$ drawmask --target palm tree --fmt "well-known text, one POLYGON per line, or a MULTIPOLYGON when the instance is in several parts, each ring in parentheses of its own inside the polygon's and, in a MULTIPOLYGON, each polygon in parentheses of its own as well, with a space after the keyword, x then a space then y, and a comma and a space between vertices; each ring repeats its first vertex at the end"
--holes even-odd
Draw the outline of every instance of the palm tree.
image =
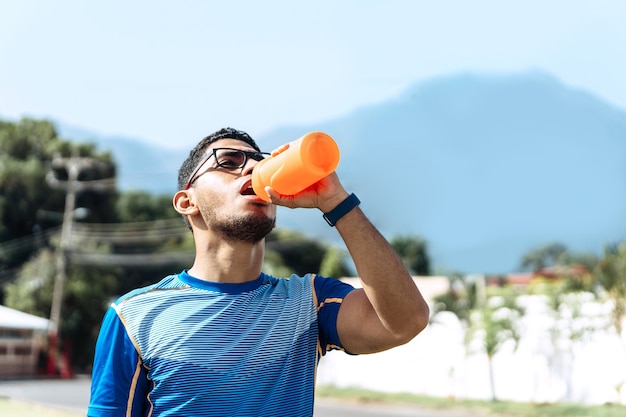
MULTIPOLYGON (((626 313, 626 241, 620 244, 605 248, 604 258, 598 264, 596 270, 597 276, 601 285, 606 292, 606 296, 613 304, 611 320, 624 350, 626 354, 626 341, 623 335, 623 324, 626 313)), ((615 387, 618 399, 621 397, 621 392, 626 381, 622 381, 615 387)))
POLYGON ((495 390, 495 380, 493 366, 493 358, 507 342, 512 342, 515 350, 520 338, 520 333, 518 327, 519 319, 524 315, 524 308, 517 303, 515 294, 510 291, 506 291, 503 295, 490 297, 487 302, 482 308, 474 310, 470 318, 470 328, 467 334, 467 343, 477 342, 487 356, 488 360, 491 396, 492 402, 497 400, 495 390))
POLYGON ((607 297, 612 303, 613 307, 611 317, 611 321, 626 351, 626 343, 622 337, 623 329, 623 321, 626 314, 626 242, 605 248, 604 257, 598 264, 595 271, 599 282, 604 290, 607 297))

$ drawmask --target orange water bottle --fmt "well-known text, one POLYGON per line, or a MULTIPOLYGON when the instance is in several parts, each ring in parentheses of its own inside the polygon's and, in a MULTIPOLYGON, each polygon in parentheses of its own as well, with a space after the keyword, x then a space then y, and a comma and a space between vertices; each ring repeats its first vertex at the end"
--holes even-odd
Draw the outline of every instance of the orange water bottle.
POLYGON ((297 140, 284 145, 272 152, 272 156, 259 162, 253 169, 252 178, 252 186, 256 194, 264 200, 271 201, 264 189, 268 185, 282 195, 293 195, 305 189, 333 172, 338 167, 340 156, 339 149, 333 138, 322 132, 309 132, 297 140))

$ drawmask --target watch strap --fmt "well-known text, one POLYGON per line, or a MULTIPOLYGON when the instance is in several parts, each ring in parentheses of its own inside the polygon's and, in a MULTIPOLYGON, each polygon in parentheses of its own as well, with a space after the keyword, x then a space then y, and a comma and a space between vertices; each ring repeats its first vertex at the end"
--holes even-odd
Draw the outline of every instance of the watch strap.
POLYGON ((353 193, 344 200, 328 213, 324 213, 323 217, 330 226, 334 227, 337 221, 350 211, 361 203, 357 196, 353 193))

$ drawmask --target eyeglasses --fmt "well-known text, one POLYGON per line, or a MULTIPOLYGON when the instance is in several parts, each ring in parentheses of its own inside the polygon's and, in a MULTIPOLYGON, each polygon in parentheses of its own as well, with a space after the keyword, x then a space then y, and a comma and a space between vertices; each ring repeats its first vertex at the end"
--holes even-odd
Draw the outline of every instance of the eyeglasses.
POLYGON ((256 161, 260 161, 271 155, 269 153, 253 151, 246 151, 238 149, 228 148, 214 148, 206 157, 201 160, 190 176, 189 179, 185 185, 185 190, 189 189, 193 182, 202 174, 198 175, 198 173, 206 162, 213 156, 215 159, 217 166, 230 171, 241 169, 245 166, 249 158, 251 158, 256 161))

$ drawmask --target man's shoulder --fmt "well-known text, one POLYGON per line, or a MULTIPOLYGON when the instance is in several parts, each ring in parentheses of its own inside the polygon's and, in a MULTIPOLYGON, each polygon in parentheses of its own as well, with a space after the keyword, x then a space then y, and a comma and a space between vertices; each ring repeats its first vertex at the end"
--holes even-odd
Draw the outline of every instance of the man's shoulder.
POLYGON ((116 300, 115 304, 119 305, 119 304, 141 295, 150 293, 155 291, 180 288, 188 286, 181 279, 180 281, 179 274, 174 274, 168 276, 153 284, 152 284, 132 290, 123 295, 116 300))

